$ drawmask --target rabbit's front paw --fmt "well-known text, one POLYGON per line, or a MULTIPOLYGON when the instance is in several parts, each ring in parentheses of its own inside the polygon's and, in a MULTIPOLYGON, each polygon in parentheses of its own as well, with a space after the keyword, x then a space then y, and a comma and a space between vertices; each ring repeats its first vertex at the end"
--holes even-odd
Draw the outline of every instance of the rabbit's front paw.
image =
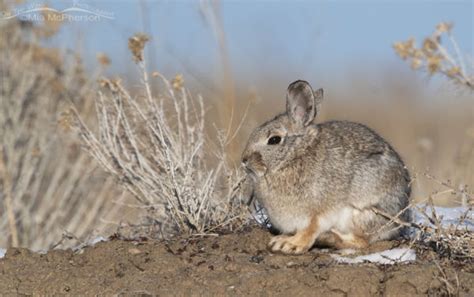
POLYGON ((294 236, 280 235, 272 238, 269 243, 269 249, 274 252, 281 252, 287 254, 301 254, 309 250, 310 246, 303 239, 302 241, 300 236, 294 236))

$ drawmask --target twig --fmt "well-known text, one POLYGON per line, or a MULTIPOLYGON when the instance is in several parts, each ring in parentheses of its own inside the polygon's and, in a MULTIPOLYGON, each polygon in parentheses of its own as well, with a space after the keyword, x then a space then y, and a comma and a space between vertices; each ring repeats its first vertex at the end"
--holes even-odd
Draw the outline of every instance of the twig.
POLYGON ((11 238, 11 247, 18 247, 19 245, 18 232, 16 224, 15 211, 13 204, 11 192, 11 179, 7 169, 4 160, 4 153, 2 148, 0 146, 0 171, 3 181, 3 192, 5 207, 7 214, 9 227, 11 238))

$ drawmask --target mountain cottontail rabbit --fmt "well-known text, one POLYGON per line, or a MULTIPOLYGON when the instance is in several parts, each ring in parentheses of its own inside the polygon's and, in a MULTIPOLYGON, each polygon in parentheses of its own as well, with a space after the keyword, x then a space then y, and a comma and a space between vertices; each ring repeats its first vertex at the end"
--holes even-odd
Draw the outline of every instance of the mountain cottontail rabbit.
POLYGON ((410 221, 408 207, 411 191, 409 174, 400 157, 390 145, 380 136, 364 125, 345 121, 331 121, 318 124, 313 123, 323 97, 323 89, 314 91, 308 82, 299 80, 289 85, 286 100, 286 112, 263 124, 252 132, 242 157, 242 162, 251 184, 255 198, 261 203, 266 210, 271 224, 283 234, 272 238, 269 244, 270 250, 296 254, 305 252, 315 244, 338 248, 362 248, 375 241, 392 239, 400 235, 402 227, 393 221, 410 221), (390 220, 395 216, 399 220, 390 220))

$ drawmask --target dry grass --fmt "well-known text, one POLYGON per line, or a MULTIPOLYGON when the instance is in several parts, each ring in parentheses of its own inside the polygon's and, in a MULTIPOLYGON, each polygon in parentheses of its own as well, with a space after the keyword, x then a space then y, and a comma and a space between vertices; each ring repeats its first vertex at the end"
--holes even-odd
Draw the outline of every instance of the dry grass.
MULTIPOLYGON (((424 178, 443 186, 444 189, 433 193, 422 202, 416 201, 411 203, 396 216, 392 216, 384 212, 374 208, 373 210, 376 214, 390 220, 380 230, 395 225, 391 228, 408 228, 406 233, 409 246, 417 250, 417 255, 423 257, 424 254, 432 252, 435 256, 429 255, 434 261, 443 260, 451 261, 452 263, 463 264, 471 263, 474 259, 474 235, 473 231, 474 221, 474 194, 469 192, 465 189, 457 189, 447 182, 440 181, 427 173, 420 175, 416 175, 415 179, 420 178, 424 178), (462 202, 465 209, 454 221, 443 221, 443 215, 438 213, 433 202, 434 197, 438 195, 447 193, 456 195, 466 198, 462 202), (407 222, 399 219, 403 212, 409 208, 413 215, 413 221, 407 222), (423 219, 417 218, 419 215, 423 219)), ((451 288, 447 288, 449 292, 451 288)))
MULTIPOLYGON (((0 122, 0 234, 0 246, 19 246, 28 247, 34 250, 48 249, 61 239, 63 234, 67 232, 73 233, 80 239, 90 236, 96 230, 100 229, 99 217, 116 208, 107 207, 107 198, 112 192, 113 186, 107 178, 100 176, 88 156, 80 151, 78 142, 66 133, 67 123, 61 122, 59 116, 62 110, 69 104, 68 99, 72 100, 82 110, 88 110, 88 104, 85 99, 89 94, 90 87, 84 78, 81 66, 77 63, 74 55, 65 60, 56 49, 45 49, 39 45, 45 33, 42 27, 26 22, 12 21, 0 23, 0 27, 3 33, 0 37, 0 73, 1 79, 0 122)), ((64 242, 63 246, 74 245, 74 241, 64 242)))
MULTIPOLYGON (((423 207, 413 204, 409 207, 414 209, 426 219, 427 224, 409 224, 416 230, 412 245, 416 245, 419 254, 427 250, 434 251, 438 257, 461 262, 471 262, 474 258, 474 234, 469 226, 474 226, 473 212, 474 204, 474 195, 469 190, 465 180, 472 182, 472 169, 474 165, 474 136, 471 131, 472 127, 468 127, 463 143, 457 152, 458 162, 457 170, 463 173, 461 179, 457 185, 450 180, 443 181, 428 173, 417 174, 414 179, 425 179, 435 184, 439 188, 428 196, 423 207), (434 202, 438 197, 450 195, 451 204, 464 206, 466 210, 460 216, 457 224, 443 224, 443 218, 435 211, 434 202)), ((394 44, 395 51, 404 60, 410 60, 412 69, 425 71, 431 76, 437 74, 443 75, 446 79, 471 92, 474 90, 473 63, 465 64, 463 56, 452 34, 453 24, 443 22, 438 24, 434 32, 424 40, 421 46, 417 47, 413 38, 405 42, 398 42, 394 44), (447 38, 451 44, 444 46, 442 37, 447 38)), ((457 285, 453 285, 448 279, 444 270, 438 265, 440 272, 440 280, 445 284, 448 295, 457 295, 459 287, 459 282, 456 277, 457 285)))
POLYGON ((151 82, 147 72, 143 50, 148 37, 142 34, 138 34, 129 39, 129 46, 141 75, 141 89, 135 97, 117 80, 101 79, 102 89, 96 98, 96 114, 99 125, 97 134, 85 124, 78 112, 74 110, 77 129, 86 149, 108 173, 112 175, 136 200, 134 207, 144 210, 144 224, 156 231, 149 235, 181 233, 199 234, 212 232, 220 228, 232 230, 236 226, 241 226, 245 218, 245 213, 238 196, 238 189, 241 181, 240 172, 228 163, 225 152, 232 135, 218 132, 216 141, 212 141, 205 131, 205 109, 203 97, 193 97, 184 87, 182 77, 177 75, 171 82, 155 71, 152 78, 160 90, 158 94, 152 94, 151 82))
MULTIPOLYGON (((268 78, 250 93, 246 87, 239 89, 233 76, 219 8, 214 4, 202 7, 204 17, 213 32, 218 45, 222 70, 218 77, 198 77, 204 81, 216 81, 217 91, 208 100, 192 95, 184 86, 184 77, 179 75, 168 81, 160 72, 148 77, 143 51, 148 37, 139 34, 128 41, 132 56, 138 67, 141 84, 138 90, 127 88, 118 80, 102 79, 100 93, 73 56, 68 58, 55 49, 46 49, 38 45, 40 40, 54 35, 58 29, 58 22, 38 26, 19 21, 0 24, 1 31, 9 33, 0 35, 0 73, 2 80, 0 111, 0 246, 26 246, 36 250, 56 246, 64 247, 81 242, 93 231, 104 234, 104 223, 120 229, 155 237, 177 232, 196 234, 216 232, 220 229, 234 230, 247 220, 247 214, 238 196, 242 181, 238 170, 231 162, 239 163, 240 152, 253 128, 283 109, 285 88, 288 82, 268 78), (244 117, 245 107, 249 97, 266 99, 254 106, 243 123, 236 120, 244 117), (66 131, 71 128, 77 128, 85 149, 98 163, 80 149, 79 138, 73 138, 66 131), (111 179, 94 165, 99 163, 111 179), (217 103, 215 109, 210 108, 210 101, 217 103), (214 121, 219 123, 220 131, 214 127, 214 121), (72 101, 74 108, 68 109, 72 101)), ((418 226, 418 246, 435 251, 444 257, 460 259, 466 255, 466 242, 472 241, 472 234, 459 229, 449 230, 440 224, 430 205, 464 205, 470 207, 466 219, 472 212, 472 186, 474 182, 474 115, 471 102, 431 104, 432 98, 419 90, 410 89, 411 84, 397 76, 395 85, 381 85, 383 100, 372 92, 371 82, 357 81, 346 95, 335 86, 324 86, 329 92, 318 120, 341 119, 363 122, 378 131, 397 148, 413 172, 428 170, 431 174, 416 174, 414 184, 414 200, 428 202, 428 207, 422 210, 433 223, 428 227, 418 226)), ((418 48, 413 40, 394 44, 395 49, 402 58, 409 60, 414 69, 425 71, 430 75, 439 74, 472 91, 472 67, 465 63, 451 33, 451 25, 443 23, 418 48)), ((105 54, 98 54, 100 67, 106 67, 112 62, 105 54)))

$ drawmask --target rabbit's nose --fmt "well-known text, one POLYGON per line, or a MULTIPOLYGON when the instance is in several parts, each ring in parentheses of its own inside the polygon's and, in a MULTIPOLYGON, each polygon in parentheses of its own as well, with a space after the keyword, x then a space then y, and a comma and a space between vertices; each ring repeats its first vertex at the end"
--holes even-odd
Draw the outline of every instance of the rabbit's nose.
POLYGON ((242 158, 241 160, 243 165, 247 165, 250 159, 251 155, 252 154, 247 151, 243 153, 242 158))
POLYGON ((247 169, 248 167, 248 160, 247 158, 243 158, 241 164, 242 168, 247 169))

